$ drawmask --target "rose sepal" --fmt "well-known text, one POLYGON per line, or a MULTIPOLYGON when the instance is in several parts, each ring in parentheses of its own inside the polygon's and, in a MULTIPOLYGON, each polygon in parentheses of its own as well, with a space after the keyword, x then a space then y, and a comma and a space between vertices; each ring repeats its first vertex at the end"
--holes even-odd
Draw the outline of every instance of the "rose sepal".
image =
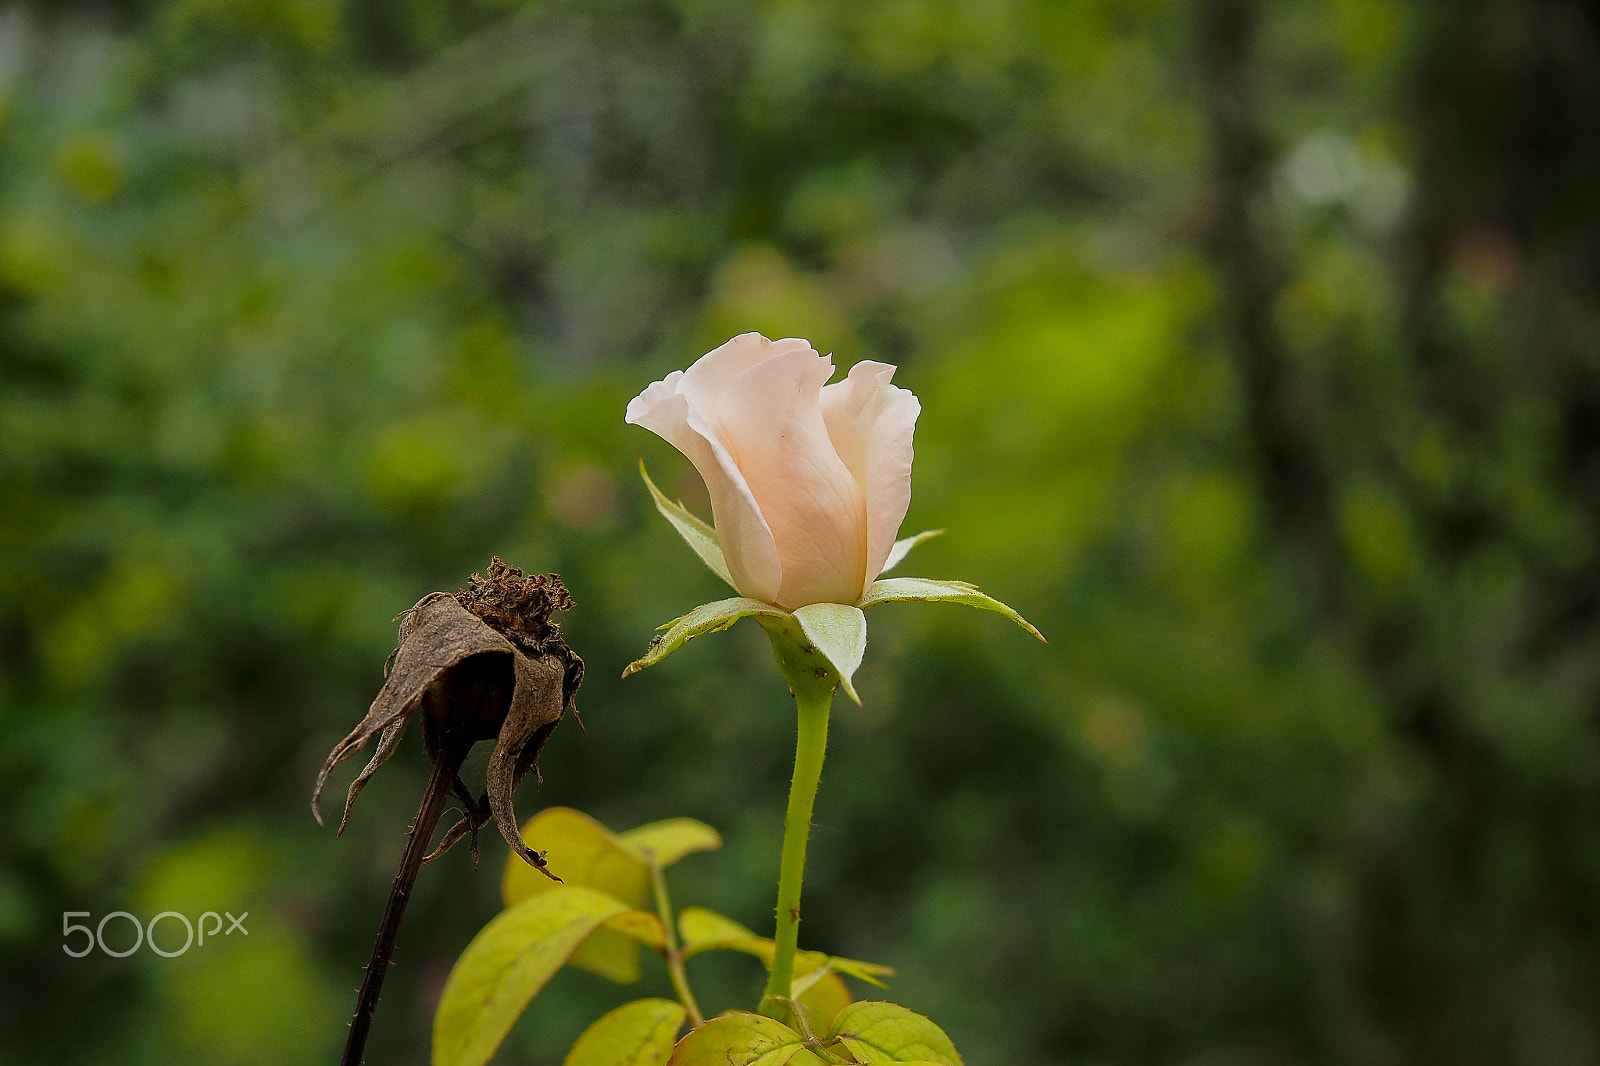
POLYGON ((904 577, 880 579, 872 584, 858 605, 863 610, 888 602, 907 601, 938 601, 959 603, 1000 614, 1010 619, 1042 642, 1049 643, 1036 628, 1011 607, 989 596, 970 583, 952 580, 904 577))
POLYGON ((782 674, 797 697, 804 689, 831 690, 836 684, 859 707, 861 700, 852 683, 853 675, 863 659, 867 640, 866 618, 859 607, 834 603, 815 603, 798 608, 793 612, 759 616, 758 621, 768 633, 782 674))
POLYGON ((967 582, 924 578, 888 578, 875 581, 857 605, 830 603, 809 604, 791 612, 749 597, 733 597, 705 604, 661 626, 645 655, 624 668, 624 678, 656 663, 700 635, 725 630, 744 617, 755 617, 769 635, 781 671, 792 690, 823 690, 838 686, 855 704, 862 702, 853 685, 853 676, 863 659, 867 640, 865 610, 886 602, 909 601, 954 602, 1004 615, 1044 643, 1047 639, 1017 611, 967 582))
POLYGON ((658 628, 658 636, 653 637, 646 654, 628 665, 621 676, 627 677, 660 661, 692 639, 705 634, 725 630, 744 617, 789 616, 781 608, 747 597, 733 597, 704 604, 658 628))
POLYGON ((689 511, 681 502, 668 499, 652 481, 641 457, 640 472, 658 511, 673 527, 697 555, 730 587, 736 587, 715 529, 689 511))
POLYGON ((901 563, 913 548, 925 541, 944 534, 947 530, 942 529, 926 530, 914 535, 896 540, 893 544, 880 573, 886 572, 901 563))
POLYGON ((850 680, 863 659, 866 643, 866 621, 861 609, 852 605, 824 603, 807 605, 792 612, 746 597, 734 597, 705 604, 662 626, 644 656, 625 667, 624 678, 656 663, 698 636, 727 629, 743 617, 756 617, 771 638, 781 670, 791 687, 839 686, 858 706, 861 701, 850 680))

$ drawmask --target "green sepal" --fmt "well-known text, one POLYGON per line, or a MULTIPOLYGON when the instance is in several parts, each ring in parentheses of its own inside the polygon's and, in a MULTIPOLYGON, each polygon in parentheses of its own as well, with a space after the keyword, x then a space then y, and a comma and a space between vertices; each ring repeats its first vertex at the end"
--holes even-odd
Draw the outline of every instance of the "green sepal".
POLYGON ((664 632, 653 638, 646 655, 628 665, 621 676, 627 677, 660 661, 692 639, 705 634, 725 630, 741 618, 753 616, 784 618, 792 617, 779 608, 748 597, 734 597, 701 605, 690 612, 658 628, 664 632))
POLYGON ((482 1066, 490 1060, 528 1004, 584 941, 609 919, 630 910, 626 903, 605 893, 573 886, 563 886, 530 898, 497 916, 472 940, 449 974, 434 1018, 433 1066, 482 1066))
POLYGON ((858 705, 862 702, 853 686, 852 678, 864 655, 867 637, 866 619, 860 608, 847 604, 817 603, 799 608, 791 614, 763 615, 759 620, 771 638, 781 671, 797 695, 804 689, 831 688, 836 684, 858 705))
POLYGON ((851 1004, 840 1011, 829 1028, 825 1043, 842 1045, 859 1064, 894 1063, 936 1064, 940 1066, 963 1066, 962 1060, 947 1034, 928 1018, 897 1004, 871 1001, 851 1004))
POLYGON ((671 1056, 678 1032, 686 1016, 685 1007, 674 1001, 656 998, 648 998, 630 1002, 607 1013, 593 1023, 580 1035, 563 1062, 563 1066, 663 1066, 671 1056))
POLYGON ((858 606, 864 610, 885 602, 917 600, 954 602, 998 613, 1012 620, 1041 641, 1048 643, 1037 629, 1009 606, 981 592, 976 586, 960 581, 918 578, 888 578, 875 581, 869 588, 858 606))
POLYGON ((640 472, 657 508, 697 555, 730 587, 734 586, 719 539, 714 529, 691 512, 680 502, 669 500, 650 479, 641 456, 640 472))
POLYGON ((730 1011, 693 1030, 677 1044, 668 1066, 820 1066, 825 1061, 806 1047, 805 1038, 787 1025, 758 1014, 730 1011))
POLYGON ((886 572, 902 562, 912 549, 923 542, 945 533, 946 529, 934 529, 920 532, 912 536, 896 540, 893 544, 880 573, 886 572))

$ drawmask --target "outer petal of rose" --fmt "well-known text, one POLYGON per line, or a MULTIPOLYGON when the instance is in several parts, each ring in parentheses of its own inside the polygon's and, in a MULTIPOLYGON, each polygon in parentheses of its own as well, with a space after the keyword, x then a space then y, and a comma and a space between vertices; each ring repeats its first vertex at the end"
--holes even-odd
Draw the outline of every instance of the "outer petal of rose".
POLYGON ((732 379, 719 397, 717 409, 727 449, 744 475, 776 542, 783 577, 775 604, 789 609, 815 602, 855 602, 863 589, 866 552, 866 516, 864 495, 833 447, 820 411, 820 391, 832 369, 831 362, 807 347, 789 350, 766 360, 732 379))
POLYGON ((884 566, 910 503, 914 427, 921 405, 912 392, 889 384, 896 368, 883 362, 863 361, 853 366, 846 379, 821 389, 821 409, 831 439, 839 455, 864 492, 867 520, 866 574, 862 594, 884 566))
POLYGON ((716 408, 718 398, 730 382, 741 373, 772 357, 794 350, 811 350, 808 341, 793 338, 771 341, 758 333, 752 332, 735 337, 700 358, 683 373, 677 390, 689 400, 691 408, 704 419, 714 434, 721 434, 716 408))
POLYGON ((705 482, 711 499, 715 527, 735 586, 743 595, 769 603, 774 602, 779 592, 782 571, 775 540, 748 484, 726 450, 680 390, 685 372, 675 371, 663 380, 652 384, 628 404, 625 420, 655 432, 689 458, 705 482))

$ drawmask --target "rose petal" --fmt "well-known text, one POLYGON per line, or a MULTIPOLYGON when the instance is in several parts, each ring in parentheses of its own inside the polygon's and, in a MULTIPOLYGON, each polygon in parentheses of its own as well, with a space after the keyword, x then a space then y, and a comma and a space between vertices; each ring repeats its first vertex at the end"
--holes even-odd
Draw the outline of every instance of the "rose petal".
POLYGON ((752 332, 737 336, 703 356, 683 372, 677 391, 688 399, 692 409, 705 418, 715 434, 721 435, 716 412, 717 398, 736 376, 773 357, 794 350, 811 350, 808 341, 793 338, 771 341, 759 333, 752 332))
POLYGON ((821 389, 821 411, 835 449, 863 491, 867 516, 865 581, 857 599, 884 568, 911 498, 912 437, 921 404, 911 392, 889 384, 896 367, 873 361, 861 361, 854 366, 845 380, 821 389))
POLYGON ((820 410, 820 392, 832 369, 831 361, 806 347, 787 349, 742 372, 727 383, 717 399, 716 411, 727 452, 744 476, 776 543, 782 579, 775 604, 788 608, 816 602, 854 603, 864 593, 867 541, 865 496, 834 448, 820 410))
POLYGON ((730 573, 739 592, 770 604, 778 594, 782 572, 774 538, 743 475, 701 413, 691 408, 689 398, 681 392, 686 373, 677 370, 661 381, 652 384, 629 403, 625 420, 655 432, 689 458, 705 482, 711 498, 714 522, 730 573))

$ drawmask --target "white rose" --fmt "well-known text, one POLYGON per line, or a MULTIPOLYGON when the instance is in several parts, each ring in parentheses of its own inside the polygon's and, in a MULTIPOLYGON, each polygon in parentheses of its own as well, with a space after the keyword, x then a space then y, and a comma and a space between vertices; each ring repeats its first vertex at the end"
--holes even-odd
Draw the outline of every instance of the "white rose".
POLYGON ((742 595, 790 610, 814 603, 856 604, 884 568, 910 502, 913 430, 921 406, 913 394, 890 383, 896 367, 872 361, 857 362, 844 380, 828 386, 834 365, 802 339, 770 341, 755 332, 737 337, 645 389, 627 408, 626 421, 657 433, 689 457, 709 488, 716 530, 732 581, 742 595))

